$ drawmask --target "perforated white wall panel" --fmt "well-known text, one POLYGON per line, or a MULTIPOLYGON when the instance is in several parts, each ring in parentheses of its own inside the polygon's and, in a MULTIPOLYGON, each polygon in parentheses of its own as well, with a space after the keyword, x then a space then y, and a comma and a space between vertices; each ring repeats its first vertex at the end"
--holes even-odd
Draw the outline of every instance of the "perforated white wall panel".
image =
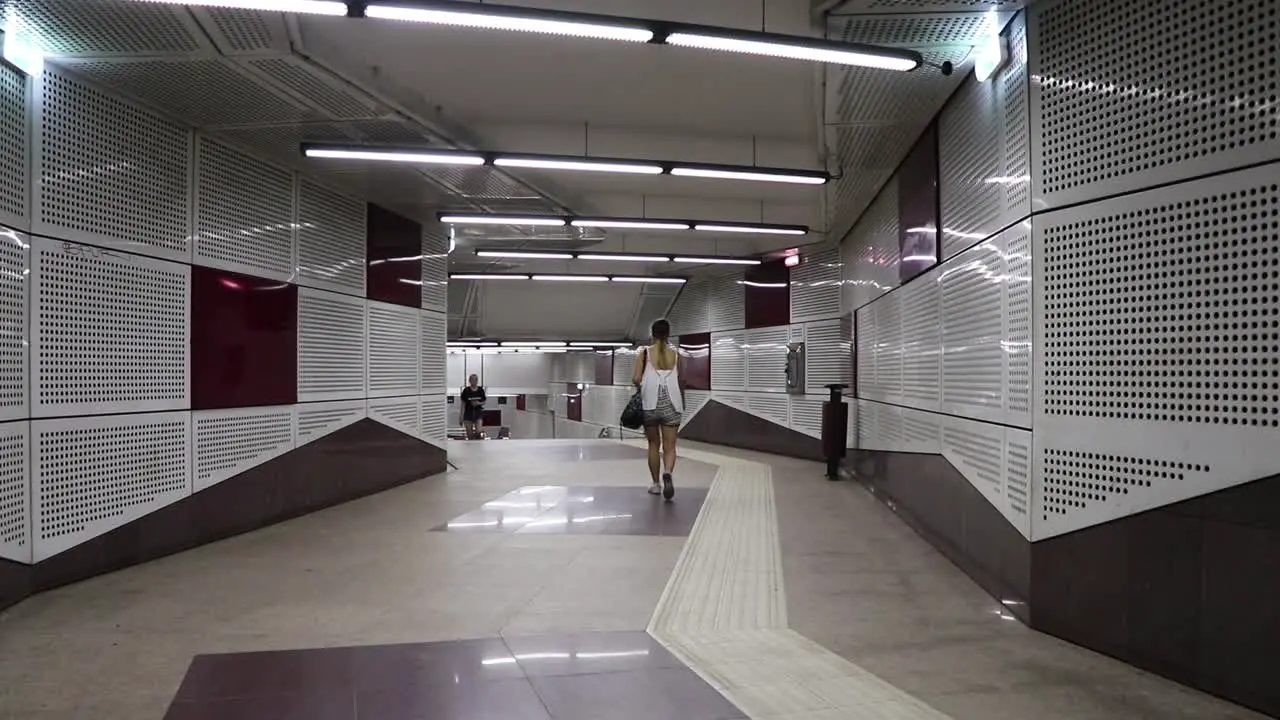
POLYGON ((32 421, 31 428, 34 537, 33 561, 40 561, 192 494, 190 425, 191 421, 188 411, 32 421))
POLYGON ((0 224, 24 230, 30 229, 30 215, 29 208, 32 184, 30 180, 30 151, 31 145, 29 115, 27 110, 28 80, 11 66, 0 67, 0 224))
POLYGON ((1037 207, 1052 207, 1280 158, 1274 115, 1276 68, 1258 59, 1280 56, 1280 36, 1274 32, 1272 6, 1252 0, 1221 0, 1205 12, 1170 12, 1162 1, 1060 0, 1033 5, 1029 11, 1033 50, 1030 72, 1041 80, 1032 86, 1033 161, 1037 171, 1033 184, 1037 207))
MULTIPOLYGON (((366 203, 333 191, 309 181, 300 178, 298 183, 297 256, 297 272, 295 280, 297 284, 360 296, 365 295, 366 249, 366 203)), ((271 242, 280 243, 281 239, 278 234, 271 242)))
POLYGON ((190 182, 193 151, 191 133, 148 112, 104 94, 55 71, 47 70, 36 83, 38 102, 33 176, 39 178, 34 190, 34 215, 32 232, 116 247, 147 255, 182 261, 190 261, 190 182))
POLYGON ((632 349, 617 349, 614 354, 613 367, 613 385, 630 385, 632 381, 632 375, 634 371, 634 367, 636 351, 632 349))
POLYGON ((887 292, 898 285, 900 258, 898 190, 896 179, 892 179, 882 190, 840 245, 842 267, 842 312, 852 312, 887 292))
POLYGON ((1275 452, 1280 415, 1275 286, 1279 279, 1280 233, 1275 221, 1280 195, 1274 167, 1261 167, 1045 214, 1034 221, 1035 303, 1043 321, 1035 323, 1035 411, 1038 538, 1065 532, 1280 472, 1280 454, 1275 452))
POLYGON ((851 380, 852 364, 851 341, 847 334, 847 324, 839 319, 806 323, 803 328, 806 367, 805 371, 806 393, 821 394, 826 392, 825 385, 837 383, 849 384, 851 380))
MULTIPOLYGON (((743 347, 746 361, 747 373, 746 388, 754 392, 786 392, 786 365, 790 335, 788 326, 752 329, 745 331, 746 341, 743 347)), ((715 364, 715 354, 713 350, 712 361, 715 364)))
POLYGON ((296 446, 300 447, 305 444, 319 439, 356 422, 366 417, 367 407, 364 399, 308 403, 302 403, 296 406, 297 421, 296 446))
POLYGON ((203 136, 199 136, 196 193, 196 238, 193 260, 197 264, 285 281, 294 279, 296 244, 293 176, 288 172, 203 136))
POLYGON ((192 413, 193 434, 193 491, 200 491, 237 475, 292 450, 295 446, 296 411, 293 406, 260 408, 244 408, 210 411, 196 411, 192 413))
POLYGON ((1006 30, 1010 58, 1002 70, 988 82, 980 83, 971 76, 940 117, 940 192, 943 228, 942 258, 948 258, 1030 214, 1029 189, 1029 122, 1027 104, 1026 42, 1025 19, 1019 15, 1006 30))
POLYGON ((422 438, 422 425, 421 402, 418 396, 410 397, 378 398, 370 398, 367 402, 367 414, 368 418, 416 438, 422 438))
POLYGON ((712 331, 734 330, 745 326, 745 303, 744 288, 741 282, 742 276, 741 272, 732 271, 716 277, 709 283, 708 312, 708 328, 712 331))
POLYGON ((383 397, 419 394, 420 374, 420 358, 422 351, 420 311, 416 309, 372 301, 367 302, 368 351, 369 374, 368 381, 368 393, 370 397, 383 397))
POLYGON ((422 244, 422 281, 421 304, 422 308, 446 313, 448 309, 448 259, 449 245, 448 230, 437 222, 426 222, 423 227, 422 244))
POLYGON ((1028 503, 1029 467, 1020 455, 1011 469, 1006 462, 1006 433, 1013 436, 1015 445, 1024 456, 1032 435, 1026 431, 962 418, 948 417, 944 419, 942 438, 943 454, 954 467, 1026 537, 1030 538, 1032 520, 1028 503))
POLYGON ((793 323, 837 317, 842 313, 841 301, 842 265, 839 247, 808 254, 800 265, 791 269, 790 318, 793 323))
POLYGON ((900 310, 901 293, 892 293, 859 309, 857 315, 857 332, 859 339, 858 372, 858 397, 865 399, 889 403, 901 403, 903 394, 902 324, 900 310))
POLYGON ((428 311, 420 311, 421 334, 421 354, 420 358, 421 376, 421 393, 433 395, 444 395, 447 387, 446 349, 447 318, 445 314, 428 311))
POLYGON ((30 512, 30 501, 31 487, 29 477, 30 460, 29 449, 29 423, 25 422, 0 423, 0 558, 27 563, 32 562, 32 526, 30 512))
POLYGON ((24 234, 0 227, 0 421, 24 418, 28 416, 28 325, 29 237, 24 234))
POLYGON ((941 357, 940 338, 940 272, 934 269, 894 292, 899 308, 897 316, 901 324, 900 344, 900 361, 896 356, 893 362, 900 363, 902 371, 901 404, 927 410, 938 410, 941 357))
POLYGON ((746 357, 744 347, 747 341, 745 331, 712 333, 711 364, 711 383, 713 390, 745 390, 747 377, 746 357))
POLYGON ((421 439, 442 449, 447 449, 448 411, 447 396, 443 394, 422 396, 419 400, 420 405, 421 439))
MULTIPOLYGON (((704 278, 691 281, 684 285, 668 313, 668 319, 671 325, 672 335, 707 332, 710 328, 709 300, 713 289, 711 280, 704 278)), ((648 338, 638 338, 642 343, 648 338)))
POLYGON ((33 416, 40 417, 178 409, 189 407, 189 340, 188 317, 190 267, 126 253, 42 238, 31 238, 33 277, 31 339, 33 416))
POLYGON ((364 399, 366 390, 366 303, 363 299, 316 289, 299 288, 298 353, 298 397, 301 402, 347 399, 364 399))

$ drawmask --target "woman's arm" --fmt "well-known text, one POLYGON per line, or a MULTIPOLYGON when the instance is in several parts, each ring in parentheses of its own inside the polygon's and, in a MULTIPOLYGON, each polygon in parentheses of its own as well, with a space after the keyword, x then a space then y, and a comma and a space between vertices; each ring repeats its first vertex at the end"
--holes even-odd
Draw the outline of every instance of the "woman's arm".
POLYGON ((642 349, 636 356, 633 371, 633 375, 632 384, 635 386, 641 386, 644 371, 646 350, 642 349))

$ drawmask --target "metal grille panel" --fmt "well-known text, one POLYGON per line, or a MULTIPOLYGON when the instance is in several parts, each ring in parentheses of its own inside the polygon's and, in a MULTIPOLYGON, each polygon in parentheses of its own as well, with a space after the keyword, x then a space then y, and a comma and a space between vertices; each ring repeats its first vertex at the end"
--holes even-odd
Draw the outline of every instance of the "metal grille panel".
POLYGON ((1004 404, 1003 390, 1004 378, 1003 311, 1002 291, 1003 257, 996 243, 986 242, 955 257, 941 274, 943 367, 942 382, 942 408, 945 412, 991 420, 1002 420, 1004 404))
POLYGON ((821 437, 822 414, 823 400, 815 398, 810 398, 790 396, 790 428, 809 436, 819 438, 821 437))
MULTIPOLYGON (((687 390, 684 394, 684 411, 682 421, 682 425, 689 422, 704 408, 711 397, 711 393, 707 391, 701 391, 687 390)), ((620 415, 622 409, 620 406, 617 410, 617 414, 620 415)))
POLYGON ((46 71, 39 81, 39 119, 37 127, 33 232, 86 242, 109 245, 144 254, 180 261, 189 261, 189 170, 192 150, 190 133, 145 111, 111 97, 56 72, 46 71))
POLYGON ((423 311, 420 313, 421 331, 421 353, 420 357, 421 371, 420 387, 425 394, 436 395, 444 395, 447 386, 446 343, 447 317, 442 313, 423 311))
POLYGON ((788 326, 769 327, 746 331, 746 342, 743 348, 746 359, 747 373, 746 388, 754 392, 786 392, 786 379, 785 370, 788 350, 789 330, 788 326))
POLYGON ((335 192, 301 178, 298 187, 297 254, 296 284, 361 296, 365 295, 366 250, 365 203, 335 192))
POLYGON ((323 111, 329 117, 341 119, 365 118, 378 115, 381 111, 375 103, 365 97, 355 95, 326 75, 322 75, 305 59, 295 56, 288 56, 249 60, 248 65, 291 93, 323 111))
POLYGON ((872 203, 842 244, 843 282, 842 302, 844 312, 853 312, 897 286, 900 260, 898 191, 896 179, 890 181, 872 203))
POLYGON ((709 283, 705 278, 686 283, 668 313, 668 319, 671 325, 673 335, 708 332, 710 326, 709 301, 711 289, 709 283))
POLYGON ((32 430, 34 549, 33 560, 38 562, 185 497, 191 494, 190 451, 190 415, 187 411, 33 421, 32 430))
POLYGON ((193 491, 200 491, 237 475, 292 450, 295 445, 295 410, 292 406, 281 407, 204 411, 192 412, 193 436, 193 491))
POLYGON ((189 407, 189 333, 188 322, 190 267, 116 251, 41 238, 31 238, 34 286, 32 314, 32 414, 36 417, 181 409, 189 407))
POLYGON ((32 560, 32 538, 31 534, 29 462, 29 422, 14 422, 0 425, 0 558, 29 564, 32 560))
POLYGON ((751 414, 784 427, 790 427, 790 397, 784 394, 772 394, 749 392, 746 396, 746 410, 751 414))
POLYGON ((943 282, 935 269, 894 292, 900 311, 897 316, 901 324, 900 346, 902 382, 900 391, 902 404, 926 410, 938 410, 942 361, 940 343, 940 289, 943 282))
POLYGON ((1003 205, 999 180, 1003 163, 1001 142, 1003 133, 996 82, 978 82, 972 76, 940 116, 939 124, 940 154, 940 192, 943 228, 942 257, 946 259, 992 234, 1000 228, 1003 205))
POLYGON ((1004 195, 1007 223, 1029 216, 1031 209, 1031 138, 1026 14, 1022 13, 1012 21, 1007 29, 1010 57, 1009 64, 995 80, 1001 87, 1000 106, 1003 113, 1004 141, 1004 164, 1001 183, 1004 195))
POLYGON ((840 319, 812 322, 803 326, 805 347, 805 372, 806 392, 818 394, 825 392, 825 385, 838 383, 849 384, 851 380, 851 340, 846 334, 846 323, 840 319))
POLYGON ((367 303, 368 352, 368 393, 370 397, 383 397, 419 394, 420 378, 419 362, 422 351, 420 310, 371 301, 367 303))
POLYGON ((295 264, 294 201, 293 178, 291 174, 205 137, 200 137, 197 175, 196 240, 193 260, 198 264, 285 281, 293 280, 295 264))
POLYGON ((1029 496, 1030 466, 1028 462, 1031 443, 1031 432, 961 418, 947 417, 943 428, 942 454, 1026 538, 1032 537, 1032 518, 1028 504, 1029 496))
POLYGON ((1006 419, 1008 424, 1030 427, 1032 412, 1032 261, 1031 222, 1025 222, 1005 232, 996 242, 1003 244, 1004 270, 1004 337, 1005 385, 1004 392, 1006 419))
POLYGON ((838 317, 841 313, 841 296, 842 266, 839 248, 834 248, 815 253, 807 257, 803 263, 791 271, 790 309, 791 322, 801 322, 838 317))
POLYGON ((638 351, 630 348, 622 348, 614 351, 613 368, 613 385, 629 386, 632 381, 635 361, 638 351))
POLYGON ((747 373, 745 352, 746 336, 744 331, 716 333, 712 334, 711 362, 711 382, 713 390, 736 390, 741 391, 746 389, 747 373))
POLYGON ((448 271, 449 239, 446 228, 438 223, 424 223, 422 241, 422 283, 421 304, 422 308, 442 312, 448 312, 448 271))
POLYGON ((30 221, 28 204, 31 194, 30 168, 29 164, 30 134, 28 119, 28 82, 23 74, 6 65, 0 68, 0 222, 21 229, 29 229, 30 221))
POLYGON ((0 227, 0 421, 28 417, 28 323, 29 237, 0 227))
POLYGON ((1080 0, 1034 5, 1031 10, 1039 64, 1030 70, 1041 80, 1032 87, 1033 116, 1038 120, 1035 193, 1047 208, 1202 175, 1280 157, 1275 97, 1280 68, 1268 59, 1280 56, 1280 36, 1274 32, 1274 7, 1258 0, 1221 0, 1208 11, 1171 12, 1162 0, 1080 0))
POLYGON ((206 46, 199 40, 199 30, 186 15, 184 8, 161 4, 104 2, 87 4, 73 0, 17 0, 8 5, 41 40, 41 49, 47 55, 159 55, 197 52, 206 46))
POLYGON ((714 278, 709 284, 708 307, 708 326, 711 331, 734 330, 745 327, 745 301, 744 288, 740 281, 742 276, 740 272, 731 272, 714 278))
POLYGON ((448 433, 448 409, 446 396, 442 394, 420 397, 421 426, 421 439, 442 449, 447 449, 448 433))
POLYGON ((410 397, 371 399, 367 400, 367 414, 368 418, 416 438, 422 438, 421 405, 418 396, 410 397))
POLYGON ((296 409, 297 418, 296 446, 300 447, 305 444, 322 438, 362 419, 366 416, 366 402, 362 399, 299 404, 296 409))
POLYGON ((364 299, 306 288, 299 288, 298 353, 298 398, 300 402, 364 398, 366 389, 366 312, 364 299))

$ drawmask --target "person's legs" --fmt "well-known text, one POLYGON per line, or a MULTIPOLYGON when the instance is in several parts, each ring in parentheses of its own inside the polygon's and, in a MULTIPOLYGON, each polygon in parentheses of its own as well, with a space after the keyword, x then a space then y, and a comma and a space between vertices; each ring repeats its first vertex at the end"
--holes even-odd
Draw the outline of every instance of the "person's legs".
POLYGON ((650 493, 655 495, 658 491, 661 468, 661 437, 660 428, 655 424, 646 423, 645 432, 648 443, 648 465, 652 482, 650 493))
POLYGON ((468 440, 472 440, 476 439, 477 435, 476 422, 467 419, 464 423, 465 436, 468 440))
POLYGON ((663 485, 663 494, 666 499, 671 499, 674 494, 673 474, 676 462, 676 446, 679 424, 662 425, 661 433, 664 474, 662 475, 663 485))

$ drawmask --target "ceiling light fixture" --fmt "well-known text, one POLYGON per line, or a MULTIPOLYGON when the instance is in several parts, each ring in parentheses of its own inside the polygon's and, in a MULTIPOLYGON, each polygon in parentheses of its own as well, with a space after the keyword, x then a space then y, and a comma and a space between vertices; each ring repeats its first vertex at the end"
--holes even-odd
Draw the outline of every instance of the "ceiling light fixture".
POLYGON ((531 276, 527 274, 509 273, 462 273, 458 274, 450 274, 449 279, 452 280, 528 280, 531 276))
POLYGON ((660 175, 665 171, 661 164, 641 161, 633 162, 614 160, 598 160, 585 157, 581 158, 564 158, 533 156, 520 156, 498 155, 493 161, 494 166, 530 169, 565 170, 629 174, 660 175))
POLYGON ((811 38, 713 28, 687 28, 678 26, 664 38, 667 45, 748 54, 897 71, 913 71, 921 65, 920 54, 909 51, 859 45, 811 38))
POLYGON ((535 259, 568 260, 574 259, 574 255, 570 253, 562 253, 527 251, 487 250, 477 250, 475 254, 481 257, 535 259))
POLYGON ((347 3, 334 0, 198 0, 144 0, 153 3, 236 9, 342 16, 348 15, 347 3))
POLYGON ((823 185, 831 178, 825 172, 764 169, 756 169, 745 165, 738 168, 683 165, 676 165, 669 170, 672 176, 712 179, 737 180, 812 185, 823 185))
POLYGON ((665 277, 643 277, 621 276, 614 276, 610 279, 614 282, 631 283, 673 284, 683 284, 687 282, 685 278, 665 277))
POLYGON ((694 229, 698 231, 755 234, 798 235, 805 235, 808 231, 808 227, 798 226, 791 227, 783 226, 774 226, 750 224, 700 223, 695 225, 694 229))
POLYGON ((438 220, 443 223, 454 224, 509 225, 522 225, 556 227, 564 227, 567 223, 566 219, 561 217, 547 216, 490 215, 486 214, 473 215, 469 214, 452 214, 442 213, 438 215, 438 220))
POLYGON ((480 341, 452 341, 445 343, 450 347, 470 347, 474 348, 483 347, 497 347, 499 343, 480 341))
POLYGON ((418 0, 407 4, 384 2, 370 3, 364 10, 365 17, 484 29, 503 30, 644 43, 653 40, 654 31, 639 21, 614 20, 605 16, 580 14, 465 2, 418 0))
POLYGON ((651 255, 635 255, 619 254, 597 253, 580 253, 576 255, 576 259, 590 261, 609 261, 632 262, 671 262, 670 256, 651 255))
POLYGON ((701 264, 721 264, 744 265, 760 265, 761 261, 757 259, 734 258, 724 257, 676 257, 672 259, 678 263, 701 264))
POLYGON ((510 342, 501 342, 502 347, 565 347, 567 343, 560 341, 512 341, 510 342))
POLYGON ((571 347, 630 347, 632 343, 624 342, 593 342, 576 341, 568 343, 571 347))
POLYGON ((469 152, 444 150, 436 151, 365 148, 328 147, 313 145, 303 145, 302 150, 305 157, 312 158, 359 160, 420 164, 478 166, 486 163, 483 155, 469 152))
POLYGON ((577 282, 608 282, 611 278, 601 275, 592 275, 534 274, 531 279, 542 281, 577 282))
POLYGON ((682 221, 635 219, 626 218, 574 218, 570 224, 576 227, 588 227, 612 229, 642 229, 665 230, 688 230, 691 226, 690 222, 682 221))

